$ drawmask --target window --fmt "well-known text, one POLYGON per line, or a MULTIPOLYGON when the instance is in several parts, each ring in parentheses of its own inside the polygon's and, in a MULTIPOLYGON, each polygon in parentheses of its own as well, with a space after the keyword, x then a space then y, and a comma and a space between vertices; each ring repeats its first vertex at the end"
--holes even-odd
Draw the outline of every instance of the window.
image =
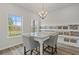
POLYGON ((37 30, 37 21, 36 20, 32 20, 31 23, 32 28, 32 32, 36 32, 37 30))
POLYGON ((22 30, 22 17, 20 16, 9 16, 8 19, 8 25, 9 35, 7 35, 11 37, 12 36, 16 36, 21 34, 22 30))

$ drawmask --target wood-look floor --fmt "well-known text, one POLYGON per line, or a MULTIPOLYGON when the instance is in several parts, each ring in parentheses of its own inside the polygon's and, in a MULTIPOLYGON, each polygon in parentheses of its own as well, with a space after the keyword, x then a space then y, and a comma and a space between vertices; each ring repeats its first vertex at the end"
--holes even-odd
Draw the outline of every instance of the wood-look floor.
MULTIPOLYGON (((2 51, 0 51, 0 55, 24 55, 24 53, 23 44, 19 45, 17 45, 17 46, 6 49, 2 51)), ((79 48, 71 47, 71 49, 66 47, 65 45, 64 47, 58 46, 58 50, 57 48, 58 53, 55 55, 79 55, 79 51, 78 50, 79 48)), ((44 55, 49 55, 49 54, 45 52, 44 55)), ((29 54, 29 53, 28 52, 28 54, 29 54)))

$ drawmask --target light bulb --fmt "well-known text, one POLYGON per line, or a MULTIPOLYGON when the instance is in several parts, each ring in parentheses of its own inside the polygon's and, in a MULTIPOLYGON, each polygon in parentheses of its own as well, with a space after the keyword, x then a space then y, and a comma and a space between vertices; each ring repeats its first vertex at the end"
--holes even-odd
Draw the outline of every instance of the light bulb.
POLYGON ((38 13, 41 18, 44 19, 47 15, 48 14, 46 10, 42 10, 42 11, 38 13))

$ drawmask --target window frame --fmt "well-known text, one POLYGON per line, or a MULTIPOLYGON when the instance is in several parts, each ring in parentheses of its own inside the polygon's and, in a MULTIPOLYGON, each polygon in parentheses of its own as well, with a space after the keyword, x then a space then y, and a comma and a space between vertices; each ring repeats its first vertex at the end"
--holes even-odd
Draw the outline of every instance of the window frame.
POLYGON ((23 16, 21 15, 8 15, 7 18, 7 34, 8 32, 7 36, 8 38, 12 38, 21 37, 23 32, 23 16), (20 16, 21 18, 21 34, 20 35, 10 36, 9 35, 9 30, 8 19, 10 16, 20 16))

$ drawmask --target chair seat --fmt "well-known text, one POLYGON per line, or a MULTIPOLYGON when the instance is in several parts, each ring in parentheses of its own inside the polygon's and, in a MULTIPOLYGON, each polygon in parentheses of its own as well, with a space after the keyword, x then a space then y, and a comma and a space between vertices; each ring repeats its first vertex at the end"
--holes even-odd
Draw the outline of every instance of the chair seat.
POLYGON ((47 48, 50 49, 48 48, 52 48, 51 54, 52 53, 53 55, 55 51, 57 54, 57 44, 58 34, 54 36, 52 35, 49 37, 50 38, 43 43, 46 44, 47 46, 44 50, 45 52, 47 48))
POLYGON ((32 54, 33 50, 38 47, 40 47, 40 45, 36 40, 35 42, 34 37, 30 36, 23 36, 24 48, 24 54, 27 54, 25 53, 29 51, 26 51, 26 47, 30 52, 31 50, 31 54, 32 54))

